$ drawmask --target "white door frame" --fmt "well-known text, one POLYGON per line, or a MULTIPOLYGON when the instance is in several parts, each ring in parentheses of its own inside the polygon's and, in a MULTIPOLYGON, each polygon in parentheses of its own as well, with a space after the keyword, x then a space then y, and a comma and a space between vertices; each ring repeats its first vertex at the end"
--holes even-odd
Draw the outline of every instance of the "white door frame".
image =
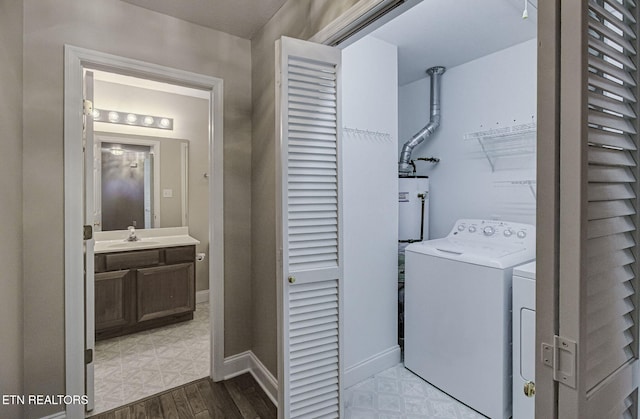
MULTIPOLYGON (((217 381, 224 379, 224 280, 223 205, 223 79, 203 75, 68 45, 65 45, 64 102, 64 261, 65 279, 65 393, 69 395, 84 395, 84 299, 82 222, 83 218, 82 188, 83 170, 82 124, 83 120, 82 87, 84 68, 93 68, 207 90, 210 94, 209 157, 209 222, 209 287, 211 339, 211 377, 217 381)), ((84 419, 84 406, 72 404, 66 407, 66 417, 70 419, 84 419)))

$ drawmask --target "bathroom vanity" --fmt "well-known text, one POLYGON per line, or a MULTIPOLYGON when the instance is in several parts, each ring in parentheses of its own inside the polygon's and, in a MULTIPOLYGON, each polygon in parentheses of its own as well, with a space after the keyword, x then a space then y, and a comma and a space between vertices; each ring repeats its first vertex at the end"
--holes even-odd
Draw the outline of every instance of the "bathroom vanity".
POLYGON ((195 308, 195 266, 196 245, 200 242, 187 235, 162 237, 142 237, 140 241, 126 242, 121 239, 95 241, 95 335, 97 340, 118 336, 192 319, 195 308))

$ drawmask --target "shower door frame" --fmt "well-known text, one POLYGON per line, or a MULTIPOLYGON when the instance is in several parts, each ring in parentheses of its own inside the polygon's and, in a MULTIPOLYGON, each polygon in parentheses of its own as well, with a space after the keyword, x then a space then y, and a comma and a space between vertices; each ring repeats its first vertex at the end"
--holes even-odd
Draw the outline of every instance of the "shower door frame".
MULTIPOLYGON (((85 395, 85 321, 83 227, 83 138, 83 81, 85 69, 96 69, 200 89, 209 92, 209 196, 209 243, 208 256, 211 261, 209 266, 210 336, 210 376, 215 381, 223 380, 228 373, 225 369, 224 354, 224 244, 223 167, 223 80, 218 78, 100 52, 65 44, 64 55, 64 183, 65 187, 64 206, 65 328, 65 369, 66 395, 85 395)), ((85 418, 84 404, 68 404, 66 408, 66 418, 85 418)), ((93 281, 93 271, 86 276, 93 281)))

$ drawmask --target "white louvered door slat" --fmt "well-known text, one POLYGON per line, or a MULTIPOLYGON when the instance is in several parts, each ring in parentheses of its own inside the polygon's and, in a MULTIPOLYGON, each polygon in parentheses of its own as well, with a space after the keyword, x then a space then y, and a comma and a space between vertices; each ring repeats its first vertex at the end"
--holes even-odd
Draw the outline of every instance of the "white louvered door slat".
POLYGON ((339 120, 340 51, 334 48, 284 37, 278 43, 277 56, 277 119, 280 144, 278 171, 280 190, 278 237, 283 263, 279 272, 279 418, 338 418, 341 412, 340 363, 342 275, 339 120))
POLYGON ((577 344, 575 365, 559 356, 557 368, 568 373, 567 379, 560 373, 557 397, 559 418, 589 419, 638 417, 638 228, 638 118, 638 74, 636 5, 628 0, 591 0, 584 2, 562 1, 561 49, 572 52, 573 56, 564 58, 560 66, 561 127, 560 132, 560 227, 558 335, 577 344))

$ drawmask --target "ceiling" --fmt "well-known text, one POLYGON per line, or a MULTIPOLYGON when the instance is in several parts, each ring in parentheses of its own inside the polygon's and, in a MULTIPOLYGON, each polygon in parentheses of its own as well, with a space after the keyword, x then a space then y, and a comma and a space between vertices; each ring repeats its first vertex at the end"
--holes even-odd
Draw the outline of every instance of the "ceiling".
MULTIPOLYGON (((403 85, 425 77, 425 69, 438 65, 450 68, 528 40, 535 38, 537 29, 537 0, 424 0, 373 32, 374 37, 398 46, 398 72, 399 84, 403 85), (528 2, 528 19, 522 19, 524 1, 528 2)), ((121 0, 128 3, 247 39, 251 39, 256 32, 273 16, 287 0, 121 0)))
POLYGON ((177 18, 224 32, 246 39, 251 39, 256 32, 265 25, 268 21, 287 0, 158 0, 122 0, 122 1, 177 18))
POLYGON ((398 72, 399 84, 403 85, 425 77, 425 69, 438 65, 450 68, 536 37, 537 29, 537 1, 529 0, 527 19, 523 19, 524 0, 425 0, 373 32, 372 36, 398 46, 398 72))

